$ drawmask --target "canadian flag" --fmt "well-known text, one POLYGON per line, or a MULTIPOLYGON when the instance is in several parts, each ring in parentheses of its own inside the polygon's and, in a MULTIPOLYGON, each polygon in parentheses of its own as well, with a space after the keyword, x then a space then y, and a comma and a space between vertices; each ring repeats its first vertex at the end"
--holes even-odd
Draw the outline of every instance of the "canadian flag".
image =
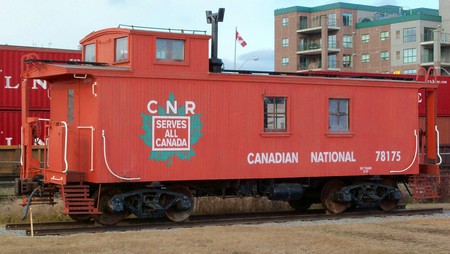
POLYGON ((245 47, 247 44, 237 31, 236 32, 236 41, 243 47, 245 47))

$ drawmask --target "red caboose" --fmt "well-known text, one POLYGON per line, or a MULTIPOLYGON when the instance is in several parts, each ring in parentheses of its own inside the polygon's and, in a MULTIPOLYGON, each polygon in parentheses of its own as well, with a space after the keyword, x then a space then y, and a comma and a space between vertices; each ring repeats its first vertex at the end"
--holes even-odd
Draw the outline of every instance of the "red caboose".
MULTIPOLYGON (((103 224, 114 224, 130 211, 140 217, 150 217, 165 214, 174 221, 186 220, 192 211, 192 196, 216 195, 267 196, 271 199, 288 201, 297 210, 307 209, 313 202, 321 202, 329 212, 340 213, 352 204, 358 206, 377 205, 386 210, 395 208, 401 196, 396 184, 418 174, 439 174, 436 164, 435 93, 437 85, 424 82, 354 78, 330 78, 281 73, 270 73, 258 75, 221 72, 210 66, 208 55, 209 35, 133 29, 107 29, 91 33, 82 40, 84 62, 76 64, 52 63, 34 63, 34 68, 23 74, 26 79, 40 78, 51 82, 51 119, 30 118, 24 113, 24 162, 21 178, 17 183, 19 194, 29 194, 35 187, 49 193, 62 192, 66 213, 78 220, 88 219, 92 216, 103 224), (48 137, 47 159, 41 167, 30 155, 31 127, 35 121, 46 121, 48 137), (420 130, 418 118, 418 89, 426 89, 428 109, 427 130, 420 130), (426 157, 421 149, 427 143, 426 157)), ((23 85, 24 97, 28 86, 23 85)))

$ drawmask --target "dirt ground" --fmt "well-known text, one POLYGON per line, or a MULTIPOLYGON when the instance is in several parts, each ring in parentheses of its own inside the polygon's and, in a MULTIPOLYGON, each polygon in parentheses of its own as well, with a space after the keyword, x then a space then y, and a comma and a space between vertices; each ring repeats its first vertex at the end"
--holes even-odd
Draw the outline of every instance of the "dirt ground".
POLYGON ((396 253, 450 253, 450 216, 437 218, 433 217, 421 217, 417 218, 401 217, 391 220, 369 222, 372 220, 345 222, 324 222, 299 225, 281 224, 205 227, 186 229, 162 230, 151 230, 135 232, 128 232, 93 234, 82 234, 60 237, 28 237, 5 234, 0 236, 0 253, 138 253, 231 253, 235 254, 252 253, 396 253))

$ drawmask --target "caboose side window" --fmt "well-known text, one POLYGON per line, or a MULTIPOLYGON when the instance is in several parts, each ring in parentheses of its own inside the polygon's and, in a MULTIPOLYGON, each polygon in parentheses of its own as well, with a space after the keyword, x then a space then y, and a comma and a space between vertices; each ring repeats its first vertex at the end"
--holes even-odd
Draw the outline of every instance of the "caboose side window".
POLYGON ((84 61, 89 62, 95 62, 96 60, 96 56, 95 51, 96 53, 96 48, 94 43, 86 45, 85 44, 84 51, 84 61))
POLYGON ((349 99, 329 99, 329 131, 334 132, 349 132, 349 99))
POLYGON ((185 58, 185 51, 184 47, 185 43, 184 40, 166 39, 162 39, 158 38, 157 40, 156 38, 156 57, 157 61, 176 62, 184 62, 185 58))
POLYGON ((286 124, 287 122, 286 111, 287 113, 286 106, 286 97, 264 97, 264 132, 286 132, 287 128, 286 124))
POLYGON ((121 37, 123 38, 119 38, 115 39, 115 62, 121 62, 128 61, 128 37, 121 37))

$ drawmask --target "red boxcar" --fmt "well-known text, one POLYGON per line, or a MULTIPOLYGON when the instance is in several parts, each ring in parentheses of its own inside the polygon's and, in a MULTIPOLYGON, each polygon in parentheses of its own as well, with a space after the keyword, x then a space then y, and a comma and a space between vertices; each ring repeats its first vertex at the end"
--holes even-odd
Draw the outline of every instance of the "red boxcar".
MULTIPOLYGON (((89 65, 49 64, 39 65, 26 73, 27 78, 38 78, 52 82, 49 146, 50 159, 48 168, 36 170, 33 159, 27 160, 20 185, 23 192, 29 192, 34 185, 25 179, 42 177, 45 183, 60 189, 64 196, 82 189, 84 194, 91 193, 93 198, 82 202, 91 204, 83 211, 71 208, 74 201, 65 198, 65 212, 80 221, 91 214, 103 224, 114 223, 127 210, 141 217, 148 217, 163 211, 173 221, 185 220, 192 210, 191 191, 198 195, 265 195, 274 200, 286 200, 295 208, 300 210, 317 201, 321 202, 329 212, 340 213, 351 204, 363 206, 369 199, 386 210, 394 208, 401 196, 395 184, 410 176, 417 176, 421 173, 438 173, 436 165, 436 136, 434 128, 435 111, 431 110, 428 118, 426 137, 419 130, 417 97, 419 89, 426 89, 428 106, 433 107, 437 85, 424 82, 351 78, 299 77, 291 74, 279 75, 253 75, 209 72, 208 47, 209 36, 171 33, 116 28, 95 32, 83 39, 84 59, 98 62, 89 65), (426 142, 429 148, 425 159, 420 155, 421 142, 426 142), (81 186, 79 182, 89 183, 81 186)), ((30 124, 38 119, 24 118, 26 145, 31 135, 30 124)))
MULTIPOLYGON (((10 111, 0 110, 0 146, 21 145, 21 129, 22 123, 21 119, 22 115, 20 110, 8 110, 10 111)), ((39 125, 36 129, 35 134, 35 145, 44 145, 45 141, 44 135, 45 135, 45 121, 40 121, 39 125)), ((29 114, 32 117, 36 117, 44 119, 50 119, 50 110, 42 110, 40 111, 30 111, 29 114)))
MULTIPOLYGON (((77 50, 53 49, 32 47, 14 46, 0 45, 0 110, 20 110, 21 106, 21 92, 20 88, 22 67, 24 63, 22 57, 25 55, 33 53, 35 58, 55 60, 74 60, 81 61, 81 51, 77 50)), ((29 107, 34 110, 48 110, 50 105, 47 91, 50 85, 44 80, 36 79, 32 81, 29 102, 29 107)))

